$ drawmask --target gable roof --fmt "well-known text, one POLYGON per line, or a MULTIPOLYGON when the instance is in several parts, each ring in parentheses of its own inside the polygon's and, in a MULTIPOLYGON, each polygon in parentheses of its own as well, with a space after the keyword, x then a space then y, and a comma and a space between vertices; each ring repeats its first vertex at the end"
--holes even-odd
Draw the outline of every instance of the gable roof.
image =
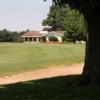
POLYGON ((24 33, 21 37, 42 37, 42 34, 38 31, 32 31, 24 33))

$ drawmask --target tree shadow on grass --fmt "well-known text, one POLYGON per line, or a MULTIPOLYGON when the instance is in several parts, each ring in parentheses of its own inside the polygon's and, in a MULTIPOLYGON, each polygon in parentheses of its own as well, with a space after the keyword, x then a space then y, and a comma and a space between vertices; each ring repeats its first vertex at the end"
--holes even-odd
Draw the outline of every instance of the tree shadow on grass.
POLYGON ((25 82, 13 84, 8 85, 4 85, 0 86, 0 100, 100 100, 100 88, 94 87, 89 87, 91 86, 85 87, 85 86, 83 87, 78 85, 78 83, 79 75, 71 75, 73 76, 68 76, 56 77, 45 79, 38 80, 25 82))

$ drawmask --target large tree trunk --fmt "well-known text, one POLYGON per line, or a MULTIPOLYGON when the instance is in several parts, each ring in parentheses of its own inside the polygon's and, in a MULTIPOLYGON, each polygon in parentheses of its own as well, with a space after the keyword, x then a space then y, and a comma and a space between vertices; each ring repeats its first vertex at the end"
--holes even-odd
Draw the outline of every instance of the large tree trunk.
POLYGON ((88 20, 87 18, 88 33, 87 41, 86 46, 85 58, 85 62, 83 72, 81 76, 82 84, 86 84, 87 86, 87 84, 96 85, 100 85, 100 15, 98 16, 90 16, 88 20))

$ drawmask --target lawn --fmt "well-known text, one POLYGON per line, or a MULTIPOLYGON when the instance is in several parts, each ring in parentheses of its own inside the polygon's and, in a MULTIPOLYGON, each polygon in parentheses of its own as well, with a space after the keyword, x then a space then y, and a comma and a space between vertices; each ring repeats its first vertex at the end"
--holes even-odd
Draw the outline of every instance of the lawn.
MULTIPOLYGON (((57 44, 53 45, 41 44, 31 44, 25 43, 27 44, 21 43, 23 44, 17 43, 12 43, 14 44, 8 43, 1 43, 0 46, 0 74, 3 75, 8 74, 14 72, 18 72, 28 70, 37 69, 47 67, 63 65, 83 62, 84 56, 84 45, 80 44, 60 44, 62 45, 57 44)), ((45 79, 30 81, 26 82, 22 82, 14 84, 6 85, 0 85, 0 100, 100 100, 100 89, 99 87, 87 86, 80 86, 79 83, 80 76, 78 75, 71 75, 73 76, 68 76, 54 77, 45 79)))
POLYGON ((38 69, 46 67, 58 66, 62 65, 66 65, 75 63, 79 63, 83 62, 84 56, 84 45, 80 44, 48 44, 39 44, 23 43, 0 43, 0 75, 6 75, 14 73, 19 72, 30 70, 38 69))
POLYGON ((19 83, 7 85, 4 85, 0 86, 0 100, 100 100, 100 87, 86 86, 82 86, 78 85, 79 83, 78 84, 79 76, 77 75, 72 75, 74 76, 69 76, 57 77, 46 79, 32 81, 19 83))

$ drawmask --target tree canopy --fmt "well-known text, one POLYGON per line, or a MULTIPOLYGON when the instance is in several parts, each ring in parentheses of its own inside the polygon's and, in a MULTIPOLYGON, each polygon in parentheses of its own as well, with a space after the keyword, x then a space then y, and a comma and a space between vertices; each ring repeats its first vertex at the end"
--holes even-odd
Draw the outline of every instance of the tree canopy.
MULTIPOLYGON (((57 4, 62 6, 63 5, 70 5, 70 7, 77 9, 83 14, 84 14, 85 17, 88 18, 88 15, 91 15, 92 18, 95 14, 96 16, 100 13, 96 13, 100 10, 100 1, 96 0, 52 0, 53 4, 57 4)), ((47 0, 43 0, 45 1, 47 0)))
POLYGON ((0 30, 0 42, 21 42, 22 41, 20 37, 24 32, 25 31, 21 32, 12 32, 5 29, 4 30, 0 30))
POLYGON ((75 43, 77 41, 81 41, 81 40, 85 41, 86 39, 86 32, 87 30, 85 25, 84 18, 79 12, 79 11, 73 9, 73 11, 69 6, 68 10, 69 9, 67 13, 67 17, 66 15, 64 22, 65 31, 66 31, 64 35, 64 36, 67 41, 71 41, 75 43))
POLYGON ((84 22, 84 16, 83 18, 82 14, 80 14, 78 10, 72 9, 68 6, 67 7, 65 6, 60 7, 59 5, 52 5, 50 8, 50 10, 48 15, 46 19, 44 19, 42 24, 44 25, 42 26, 50 26, 51 30, 56 31, 66 31, 64 35, 64 41, 66 41, 75 42, 76 40, 81 41, 81 40, 85 40, 86 34, 86 28, 84 22))
POLYGON ((66 17, 68 11, 69 10, 63 7, 61 8, 57 5, 52 5, 50 8, 49 14, 48 14, 46 19, 44 19, 42 24, 44 25, 42 26, 49 26, 52 28, 50 29, 54 31, 61 30, 65 30, 64 23, 64 21, 66 17))

